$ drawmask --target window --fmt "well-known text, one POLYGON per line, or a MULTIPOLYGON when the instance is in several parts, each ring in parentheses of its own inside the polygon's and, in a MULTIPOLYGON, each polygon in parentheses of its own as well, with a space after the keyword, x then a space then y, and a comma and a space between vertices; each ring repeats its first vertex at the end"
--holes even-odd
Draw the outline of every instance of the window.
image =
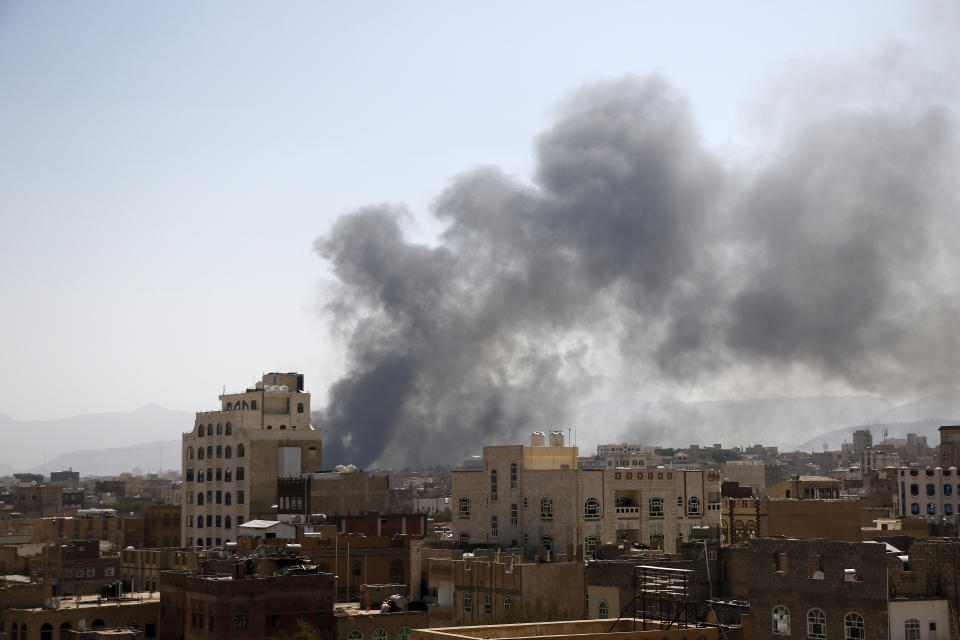
POLYGON ((919 494, 919 485, 917 484, 911 484, 910 491, 911 496, 918 496, 919 494))
POLYGON ((490 498, 492 501, 496 501, 498 492, 497 489, 497 469, 490 470, 490 498))
POLYGON ((464 612, 472 612, 472 593, 465 593, 463 600, 463 608, 464 612))
POLYGON ((470 543, 470 534, 467 532, 465 532, 460 535, 459 539, 460 543, 465 545, 470 543))
POLYGON ((213 445, 208 445, 206 449, 206 455, 208 459, 213 458, 213 445))
POLYGON ((541 536, 541 544, 547 551, 552 551, 553 544, 553 540, 552 536, 548 535, 541 536))
POLYGON ((936 515, 936 504, 934 503, 928 503, 927 506, 927 514, 930 515, 936 515))
POLYGON ((204 425, 200 424, 202 425, 198 425, 198 437, 204 437, 204 425))
POLYGON ((225 472, 224 481, 227 482, 232 482, 232 469, 230 468, 226 468, 225 472))
POLYGON ((484 614, 489 616, 492 612, 492 601, 490 595, 484 595, 484 614))
POLYGON ((194 480, 194 470, 192 469, 187 469, 185 473, 185 480, 189 482, 195 481, 194 480))
POLYGON ((598 500, 594 498, 589 498, 585 501, 584 510, 584 517, 587 519, 596 519, 600 517, 600 504, 598 500))
POLYGON ((240 481, 244 480, 244 467, 237 467, 236 470, 236 481, 240 481))
POLYGON ((204 519, 202 514, 198 514, 197 516, 196 523, 197 528, 203 528, 204 519))
POLYGON ((505 611, 509 612, 512 606, 512 599, 508 597, 509 598, 505 598, 503 603, 503 607, 505 611))
POLYGON ((779 605, 772 610, 772 633, 775 635, 790 635, 790 614, 786 607, 779 605))
POLYGON ((207 504, 212 504, 213 502, 213 491, 211 490, 207 490, 206 495, 206 500, 207 504))
POLYGON ((463 497, 459 499, 459 517, 470 517, 470 498, 463 497))
POLYGON ((677 497, 677 507, 682 508, 683 506, 683 497, 679 495, 677 497))
POLYGON ((392 561, 390 565, 390 582, 393 584, 404 584, 404 566, 402 560, 397 559, 392 561))
MULTIPOLYGON (((191 515, 187 515, 186 518, 186 527, 191 528, 193 527, 193 516, 191 515)), ((192 498, 192 494, 190 494, 191 499, 192 498)))
POLYGON ((203 505, 204 503, 204 496, 203 492, 198 492, 197 495, 197 502, 195 502, 199 505, 203 505))
POLYGON ((96 576, 96 569, 94 568, 88 568, 86 572, 86 576, 89 578, 92 578, 96 576))
POLYGON ((203 447, 199 447, 197 451, 197 457, 199 460, 203 460, 205 456, 205 451, 203 447))
POLYGON ((233 616, 233 629, 238 631, 242 630, 246 630, 248 627, 248 616, 244 615, 233 616))
POLYGON ((510 468, 510 484, 511 488, 517 488, 518 475, 517 474, 517 463, 511 463, 510 468))
POLYGON ((221 481, 222 479, 222 468, 217 468, 216 471, 216 481, 221 481))
POLYGON ((77 568, 75 572, 75 577, 81 578, 84 577, 85 573, 83 568, 77 568))
POLYGON ((236 455, 239 459, 240 458, 244 457, 244 448, 243 444, 238 444, 236 450, 236 455))
POLYGON ((188 459, 192 460, 193 458, 194 460, 194 451, 192 447, 188 447, 188 459))
POLYGON ((865 640, 865 629, 864 620, 862 616, 855 612, 851 612, 846 615, 844 619, 844 624, 845 640, 865 640))
POLYGON ((222 445, 217 445, 216 450, 216 457, 218 458, 222 458, 223 456, 223 449, 222 445))
POLYGON ((491 537, 498 537, 498 517, 492 514, 490 524, 490 533, 491 537))
POLYGON ((225 426, 225 435, 229 436, 232 435, 232 427, 231 423, 227 422, 225 426))
POLYGON ((948 496, 952 495, 952 485, 948 484, 943 485, 943 494, 944 496, 948 496))
POLYGON ((658 496, 654 496, 649 498, 649 516, 654 517, 661 517, 664 515, 663 502, 663 498, 658 496))
POLYGON ((522 538, 522 544, 526 545, 527 543, 528 545, 528 535, 527 533, 523 533, 522 538))
POLYGON ((222 504, 222 491, 218 490, 216 492, 216 503, 218 504, 222 504))
POLYGON ((204 480, 204 476, 205 474, 203 469, 199 469, 197 473, 198 473, 196 481, 199 482, 203 482, 204 480))
POLYGON ((826 637, 826 617, 823 611, 818 609, 812 609, 807 616, 807 638, 813 640, 824 640, 826 637))
MULTIPOLYGON (((216 528, 222 528, 222 516, 220 515, 216 515, 215 518, 215 524, 216 528)), ((218 542, 219 544, 219 539, 218 542)))
POLYGON ((540 500, 541 510, 541 518, 553 518, 552 498, 544 498, 540 500))
POLYGON ((953 505, 948 503, 944 505, 944 511, 945 515, 953 515, 954 509, 953 510, 953 505))
POLYGON ((222 435, 223 432, 221 423, 218 423, 216 427, 216 434, 218 435, 222 435))
POLYGON ((920 511, 920 507, 918 503, 912 503, 911 506, 911 514, 914 515, 919 515, 920 511))
POLYGON ((252 410, 256 410, 257 408, 257 401, 255 400, 251 400, 250 405, 250 409, 252 410))
POLYGON ((905 640, 921 640, 919 619, 914 618, 905 620, 905 632, 904 636, 905 640))
POLYGON ((230 492, 226 492, 224 498, 224 504, 229 505, 233 504, 232 503, 232 497, 230 492))
POLYGON ((376 628, 372 634, 373 640, 387 640, 387 632, 382 628, 376 628))
POLYGON ((304 404, 302 403, 298 403, 297 406, 297 413, 298 413, 302 414, 304 411, 304 404))
POLYGON ((511 526, 518 526, 519 522, 518 513, 518 505, 515 503, 511 503, 511 526))
POLYGON ((348 635, 348 640, 362 640, 363 636, 362 632, 358 630, 352 630, 348 635))
POLYGON ((230 445, 226 445, 224 449, 224 457, 228 459, 232 458, 232 448, 230 445))
POLYGON ((213 525, 213 518, 212 514, 207 514, 206 517, 206 527, 210 529, 213 525))
POLYGON ((242 490, 238 490, 237 493, 237 504, 244 504, 244 491, 242 490))
POLYGON ((926 495, 930 497, 934 496, 936 493, 935 489, 935 485, 931 483, 930 483, 926 485, 926 495))
POLYGON ((585 538, 584 551, 586 557, 593 557, 595 551, 598 544, 599 538, 596 536, 588 536, 585 538))
POLYGON ((598 618, 603 619, 608 618, 609 614, 609 606, 606 600, 601 600, 598 609, 598 618))
POLYGON ((701 505, 699 497, 691 497, 688 501, 687 510, 687 514, 693 516, 697 516, 701 515, 701 505))

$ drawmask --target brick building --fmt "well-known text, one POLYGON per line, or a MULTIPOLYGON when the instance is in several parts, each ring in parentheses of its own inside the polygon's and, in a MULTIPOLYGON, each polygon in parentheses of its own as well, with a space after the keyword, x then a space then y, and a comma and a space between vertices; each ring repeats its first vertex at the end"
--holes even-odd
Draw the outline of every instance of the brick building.
POLYGON ((166 548, 179 546, 181 527, 181 507, 172 505, 156 505, 147 508, 145 517, 139 518, 122 518, 122 525, 123 545, 138 548, 166 548))
POLYGON ((119 580, 120 554, 101 551, 101 541, 94 539, 66 540, 44 546, 40 554, 29 559, 29 568, 32 579, 45 584, 48 576, 54 588, 54 595, 87 595, 100 593, 102 585, 119 580))
POLYGON ((159 597, 155 594, 131 594, 127 597, 103 600, 98 597, 85 597, 78 600, 54 600, 55 605, 41 601, 11 607, 0 611, 0 635, 15 640, 59 640, 65 632, 72 630, 136 627, 143 638, 157 638, 158 628, 159 597))
POLYGON ((63 494, 64 487, 60 485, 31 485, 17 486, 11 489, 13 500, 13 511, 19 513, 21 518, 40 518, 64 515, 63 494))
POLYGON ((322 630, 333 629, 334 584, 332 575, 324 573, 297 575, 247 576, 242 579, 213 575, 191 575, 181 572, 163 572, 161 576, 160 638, 167 640, 232 639, 258 639, 296 632, 300 619, 322 630))
POLYGON ((331 471, 307 474, 297 477, 279 478, 277 482, 278 512, 281 516, 298 514, 306 516, 317 513, 353 516, 368 513, 385 513, 389 511, 389 479, 387 475, 369 473, 353 469, 345 471, 331 471))

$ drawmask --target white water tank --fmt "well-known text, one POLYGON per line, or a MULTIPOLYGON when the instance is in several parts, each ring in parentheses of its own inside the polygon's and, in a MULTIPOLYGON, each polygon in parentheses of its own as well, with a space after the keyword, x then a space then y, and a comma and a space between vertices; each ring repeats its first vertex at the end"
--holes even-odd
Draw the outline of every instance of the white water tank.
POLYGON ((552 430, 550 433, 549 441, 551 447, 564 447, 564 435, 562 431, 552 430))
POLYGON ((536 431, 531 434, 531 446, 546 446, 546 437, 544 433, 540 431, 536 431))

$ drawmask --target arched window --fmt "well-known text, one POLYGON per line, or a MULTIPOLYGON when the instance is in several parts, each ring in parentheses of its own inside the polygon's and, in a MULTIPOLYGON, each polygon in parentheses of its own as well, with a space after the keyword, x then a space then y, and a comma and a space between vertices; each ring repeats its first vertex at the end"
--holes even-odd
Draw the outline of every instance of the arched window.
POLYGON ((687 514, 693 516, 697 516, 701 515, 701 505, 699 497, 694 496, 689 498, 687 508, 687 514))
POLYGON ((53 626, 49 623, 45 623, 41 626, 40 631, 41 631, 40 636, 41 640, 53 640, 53 626))
POLYGON ((238 444, 236 450, 236 455, 239 459, 240 458, 244 457, 244 448, 243 444, 238 444))
POLYGON ((358 630, 352 630, 348 635, 348 640, 363 640, 363 633, 358 630))
POLYGON ((905 640, 921 640, 920 629, 920 623, 918 619, 914 618, 910 618, 905 621, 905 631, 904 636, 905 640))
MULTIPOLYGON (((225 517, 224 528, 229 529, 232 527, 232 520, 230 515, 226 515, 225 517)), ((227 503, 228 504, 230 504, 229 499, 227 503)))
POLYGON ((460 544, 464 544, 465 545, 470 543, 470 534, 467 532, 463 532, 465 533, 461 533, 459 540, 460 540, 460 544))
POLYGON ((598 618, 603 619, 608 618, 609 614, 609 606, 606 600, 601 600, 598 609, 598 618))
POLYGON ((197 451, 197 458, 201 460, 205 459, 205 451, 204 447, 199 447, 197 451))
POLYGON ((470 517, 470 498, 466 497, 459 498, 459 513, 460 517, 470 517))
POLYGON ((301 414, 304 412, 304 404, 302 403, 298 403, 297 406, 297 412, 301 414))
POLYGON ((584 511, 584 517, 588 519, 596 519, 600 517, 600 504, 598 500, 592 497, 585 500, 584 511))
POLYGON ((812 609, 807 616, 807 638, 811 640, 824 640, 826 637, 826 617, 824 612, 819 609, 812 609))
POLYGON ((552 498, 542 498, 540 503, 541 509, 541 518, 549 519, 553 517, 552 498))
POLYGON ((228 459, 232 458, 232 449, 231 445, 226 445, 224 449, 224 457, 228 459))
POLYGON ((663 504, 663 498, 658 496, 654 496, 649 498, 649 516, 654 517, 661 517, 664 515, 663 504))
POLYGON ((411 634, 411 629, 408 627, 400 627, 398 630, 398 640, 410 640, 411 634))
POLYGON ((464 612, 472 612, 472 593, 465 593, 463 599, 463 608, 464 612))
POLYGON ((64 622, 60 624, 60 629, 61 631, 65 630, 69 630, 73 628, 69 622, 64 622))
POLYGON ((232 403, 228 402, 227 404, 226 402, 226 411, 231 411, 232 409, 232 403))
POLYGON ((192 447, 188 447, 188 459, 193 460, 194 458, 194 451, 192 447))
POLYGON ((225 493, 225 503, 226 505, 230 505, 232 504, 232 500, 231 491, 230 493, 229 491, 225 493))
POLYGON ((396 559, 390 563, 390 582, 393 584, 404 584, 404 570, 403 561, 396 559))
POLYGON ((493 468, 490 472, 490 499, 496 501, 498 493, 497 480, 497 470, 493 468))
POLYGON ((199 492, 198 491, 196 500, 197 505, 203 505, 204 503, 204 496, 203 492, 199 492))
POLYGON ((229 436, 232 435, 232 427, 231 423, 227 422, 225 426, 225 435, 229 436))
POLYGON ((594 554, 599 541, 599 538, 596 536, 587 536, 585 539, 584 550, 585 556, 592 558, 594 554))
POLYGON ((232 469, 228 467, 229 468, 226 468, 224 473, 225 473, 224 481, 227 482, 232 482, 232 469))
POLYGON ((216 427, 216 434, 218 435, 222 435, 223 432, 221 423, 218 423, 216 427))
POLYGON ((549 551, 552 551, 553 544, 553 540, 552 536, 548 535, 541 536, 541 545, 549 551))
POLYGON ((200 424, 199 426, 198 424, 198 437, 204 437, 204 425, 200 424))
POLYGON ((196 523, 196 527, 199 528, 203 528, 204 524, 203 514, 198 514, 197 516, 196 523))
POLYGON ((844 619, 844 624, 845 640, 865 640, 865 626, 863 617, 855 612, 849 612, 844 619))
POLYGON ((772 633, 775 635, 790 635, 790 615, 788 609, 782 605, 777 605, 772 612, 772 633))
POLYGON ((381 628, 374 629, 372 636, 373 640, 387 640, 387 633, 385 629, 381 628))

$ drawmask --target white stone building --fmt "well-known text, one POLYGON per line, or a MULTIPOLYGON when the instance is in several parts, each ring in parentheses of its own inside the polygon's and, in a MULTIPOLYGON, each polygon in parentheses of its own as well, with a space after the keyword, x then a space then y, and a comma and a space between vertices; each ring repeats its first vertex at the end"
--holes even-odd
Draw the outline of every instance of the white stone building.
POLYGON ((492 543, 508 546, 541 547, 566 557, 589 556, 598 544, 619 541, 637 542, 675 552, 678 539, 688 539, 692 526, 721 525, 720 473, 714 470, 687 471, 661 468, 631 469, 577 469, 578 448, 564 446, 562 433, 552 431, 548 445, 545 434, 534 434, 531 446, 516 445, 483 447, 483 469, 452 471, 453 538, 472 543, 492 543))

